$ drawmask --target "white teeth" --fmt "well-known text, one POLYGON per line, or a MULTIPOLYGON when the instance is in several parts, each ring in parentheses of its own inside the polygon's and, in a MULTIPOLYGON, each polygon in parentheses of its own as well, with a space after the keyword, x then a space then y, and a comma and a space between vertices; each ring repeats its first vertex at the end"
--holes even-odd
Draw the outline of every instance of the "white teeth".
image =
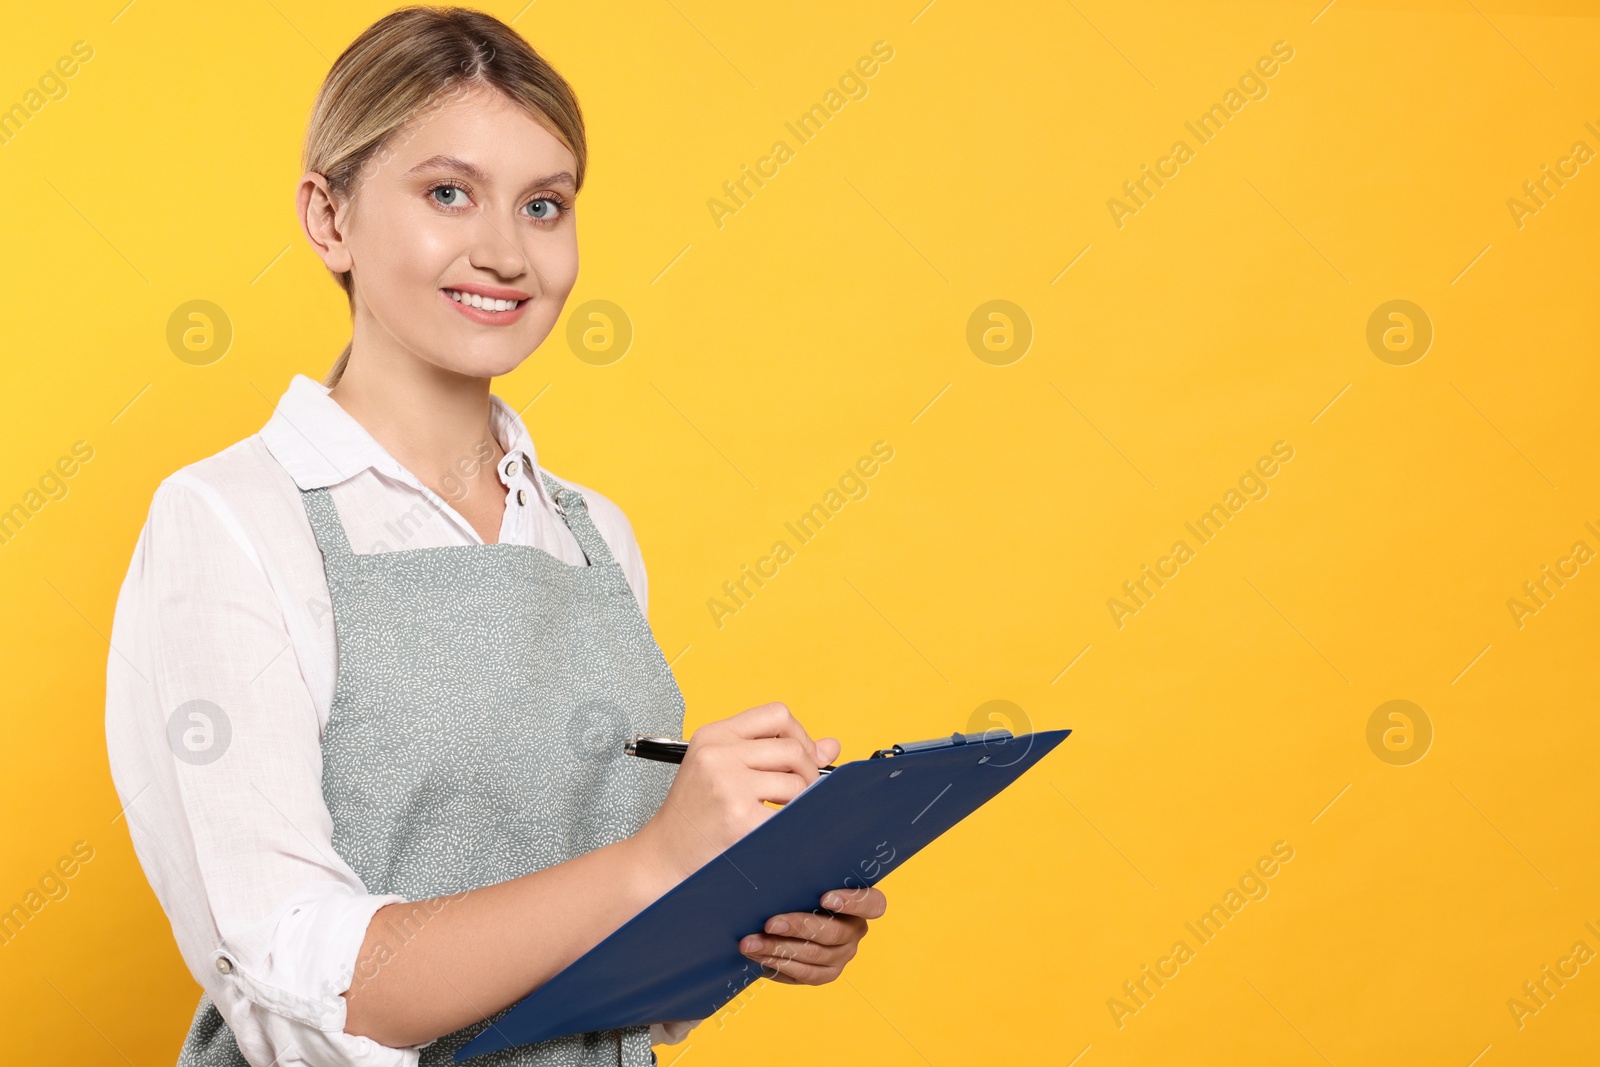
POLYGON ((507 311, 516 308, 521 301, 486 298, 476 294, 469 294, 454 290, 445 290, 449 297, 459 303, 490 311, 507 311))

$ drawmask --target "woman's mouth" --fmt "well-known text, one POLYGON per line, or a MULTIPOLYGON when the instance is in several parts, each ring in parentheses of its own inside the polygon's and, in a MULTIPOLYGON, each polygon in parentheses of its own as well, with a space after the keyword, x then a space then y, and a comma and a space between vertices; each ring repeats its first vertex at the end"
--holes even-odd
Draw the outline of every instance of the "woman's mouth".
POLYGON ((476 322, 492 325, 508 325, 518 320, 528 303, 529 299, 506 299, 487 297, 480 294, 450 289, 440 289, 440 293, 462 314, 476 322))

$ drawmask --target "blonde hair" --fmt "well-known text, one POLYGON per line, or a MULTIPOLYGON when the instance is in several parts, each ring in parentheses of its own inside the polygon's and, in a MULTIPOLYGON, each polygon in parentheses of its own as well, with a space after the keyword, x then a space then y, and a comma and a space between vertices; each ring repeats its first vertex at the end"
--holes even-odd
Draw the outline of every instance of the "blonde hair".
MULTIPOLYGON (((334 62, 315 98, 304 145, 303 170, 323 174, 335 196, 353 196, 362 177, 388 160, 390 137, 425 110, 442 104, 447 97, 481 87, 495 88, 523 107, 571 151, 576 160, 575 185, 581 190, 586 168, 586 140, 581 110, 571 86, 510 27, 488 14, 461 7, 409 6, 386 15, 362 32, 334 62)), ((333 387, 343 375, 354 342, 346 344, 323 384, 333 387)), ((346 294, 354 314, 354 285, 351 271, 331 272, 346 294)))

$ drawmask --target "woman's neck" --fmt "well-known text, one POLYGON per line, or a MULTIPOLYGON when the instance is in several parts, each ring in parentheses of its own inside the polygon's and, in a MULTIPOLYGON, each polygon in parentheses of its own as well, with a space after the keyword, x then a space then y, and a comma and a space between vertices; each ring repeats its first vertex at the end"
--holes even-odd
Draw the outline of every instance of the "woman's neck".
POLYGON ((455 496, 447 488, 465 484, 470 487, 481 480, 499 485, 495 468, 505 451, 489 427, 490 379, 464 376, 418 361, 397 361, 390 366, 375 367, 354 350, 340 379, 328 394, 404 467, 441 496, 455 496))

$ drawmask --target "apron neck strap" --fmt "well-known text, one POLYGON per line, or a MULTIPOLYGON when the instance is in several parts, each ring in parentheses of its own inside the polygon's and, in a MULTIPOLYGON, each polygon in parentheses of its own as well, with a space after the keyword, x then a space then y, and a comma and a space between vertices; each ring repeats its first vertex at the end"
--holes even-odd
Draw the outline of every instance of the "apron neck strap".
POLYGON ((606 543, 591 519, 585 498, 578 491, 559 482, 547 472, 541 469, 539 473, 557 511, 572 533, 592 566, 604 565, 612 562, 613 558, 606 543))
MULTIPOLYGON (((589 516, 587 503, 581 493, 557 481, 542 469, 540 475, 558 513, 574 536, 591 565, 605 565, 613 560, 608 546, 589 516)), ((317 543, 326 559, 346 560, 354 556, 346 531, 327 487, 301 490, 301 497, 317 543)))
POLYGON ((301 498, 317 543, 326 559, 346 559, 354 554, 347 537, 345 529, 327 487, 319 487, 301 491, 301 498))

